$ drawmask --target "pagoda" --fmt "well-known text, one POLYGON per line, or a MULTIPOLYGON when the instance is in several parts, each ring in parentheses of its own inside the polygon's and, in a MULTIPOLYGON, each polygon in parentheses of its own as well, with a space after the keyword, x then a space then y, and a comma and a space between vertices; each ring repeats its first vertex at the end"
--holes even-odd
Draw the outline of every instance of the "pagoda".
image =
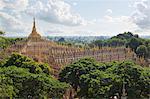
POLYGON ((36 29, 35 18, 33 19, 34 21, 33 22, 33 26, 32 31, 28 38, 28 40, 34 42, 41 41, 42 39, 41 35, 36 31, 36 29))
MULTIPOLYGON (((89 49, 85 48, 78 48, 74 46, 68 46, 62 45, 57 43, 43 38, 37 31, 36 26, 35 19, 34 17, 32 31, 27 39, 25 39, 19 42, 17 42, 8 48, 4 50, 5 52, 3 53, 7 53, 7 55, 8 57, 11 53, 16 52, 27 56, 38 62, 47 63, 56 71, 55 74, 57 75, 59 71, 64 66, 82 58, 87 57, 91 57, 95 59, 100 62, 108 62, 117 61, 132 60, 134 59, 135 53, 129 49, 127 48, 122 47, 112 48, 107 47, 99 48, 93 48, 89 49)), ((5 58, 2 56, 1 54, 2 58, 5 58)))

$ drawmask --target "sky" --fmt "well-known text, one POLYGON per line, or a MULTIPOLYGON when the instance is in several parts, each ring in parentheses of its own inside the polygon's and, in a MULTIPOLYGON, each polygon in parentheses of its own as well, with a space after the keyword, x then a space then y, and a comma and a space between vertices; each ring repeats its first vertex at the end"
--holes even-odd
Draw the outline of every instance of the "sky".
POLYGON ((129 31, 143 36, 144 35, 150 35, 150 0, 0 0, 0 30, 1 30, 6 32, 6 36, 28 36, 31 32, 33 20, 33 17, 35 17, 37 30, 41 35, 46 36, 112 36, 116 35, 120 33, 127 32, 129 31))

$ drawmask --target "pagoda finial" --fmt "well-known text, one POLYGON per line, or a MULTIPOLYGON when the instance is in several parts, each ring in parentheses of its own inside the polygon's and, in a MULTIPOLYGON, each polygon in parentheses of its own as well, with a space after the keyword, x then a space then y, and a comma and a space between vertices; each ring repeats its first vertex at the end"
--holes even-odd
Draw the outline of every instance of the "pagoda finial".
POLYGON ((28 38, 29 38, 30 41, 40 41, 41 40, 41 36, 40 35, 36 30, 35 18, 33 18, 33 24, 32 31, 28 38))
POLYGON ((33 19, 34 23, 34 27, 35 25, 35 16, 33 19))
POLYGON ((35 16, 33 19, 33 27, 32 31, 36 31, 35 19, 35 16))

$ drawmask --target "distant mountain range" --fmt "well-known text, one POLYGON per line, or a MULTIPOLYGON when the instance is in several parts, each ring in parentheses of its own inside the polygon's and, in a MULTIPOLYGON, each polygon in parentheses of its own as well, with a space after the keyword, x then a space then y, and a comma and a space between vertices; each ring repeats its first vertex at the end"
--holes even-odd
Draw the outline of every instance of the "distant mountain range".
POLYGON ((109 36, 50 36, 46 37, 50 40, 55 41, 61 41, 61 40, 75 42, 84 42, 89 43, 96 40, 100 40, 101 39, 102 40, 110 38, 109 36))
MULTIPOLYGON (((59 39, 63 38, 68 41, 68 40, 79 41, 77 40, 81 41, 85 41, 92 42, 90 41, 100 40, 101 39, 102 40, 111 38, 113 36, 44 36, 50 40, 54 41, 58 41, 59 39)), ((26 38, 28 37, 18 36, 20 37, 16 36, 11 37, 13 36, 9 37, 10 38, 26 38)), ((141 38, 150 39, 150 35, 148 36, 140 36, 141 38)))

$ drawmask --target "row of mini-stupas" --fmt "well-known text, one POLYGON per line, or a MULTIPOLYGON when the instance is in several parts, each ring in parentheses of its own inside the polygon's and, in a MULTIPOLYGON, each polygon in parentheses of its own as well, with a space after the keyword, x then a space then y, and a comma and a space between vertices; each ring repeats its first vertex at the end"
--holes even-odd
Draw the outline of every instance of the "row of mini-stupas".
POLYGON ((100 49, 99 48, 87 49, 72 47, 62 45, 58 45, 57 43, 44 39, 37 31, 35 21, 35 19, 34 18, 32 32, 26 40, 19 42, 13 45, 9 48, 7 50, 8 53, 16 52, 20 52, 19 53, 27 56, 35 60, 35 61, 47 63, 51 66, 52 66, 56 73, 57 74, 60 69, 67 64, 71 63, 75 61, 84 57, 92 57, 96 59, 97 61, 102 62, 120 61, 127 60, 133 60, 135 57, 135 55, 130 49, 121 47, 116 48, 112 48, 104 47, 100 49))

